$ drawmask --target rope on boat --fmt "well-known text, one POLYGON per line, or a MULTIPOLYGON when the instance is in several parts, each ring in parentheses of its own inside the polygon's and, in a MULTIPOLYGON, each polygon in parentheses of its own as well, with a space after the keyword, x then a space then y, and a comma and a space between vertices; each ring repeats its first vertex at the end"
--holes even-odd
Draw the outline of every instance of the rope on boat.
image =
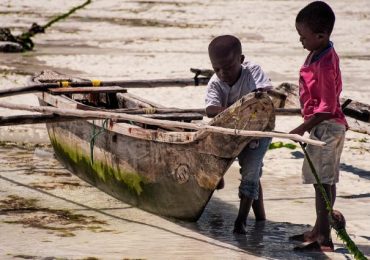
POLYGON ((337 235, 344 243, 349 252, 353 254, 355 259, 360 260, 365 260, 367 259, 364 254, 360 251, 356 245, 349 236, 345 228, 345 223, 343 218, 344 223, 340 224, 336 223, 336 220, 338 223, 338 219, 333 215, 333 209, 330 201, 322 184, 310 157, 305 148, 306 144, 299 142, 300 145, 306 157, 312 172, 315 178, 319 188, 321 194, 324 199, 326 206, 327 210, 329 211, 330 221, 331 226, 335 229, 337 235))
POLYGON ((95 162, 94 161, 94 153, 93 153, 96 137, 100 135, 102 133, 107 129, 109 118, 105 119, 102 125, 102 126, 101 130, 96 133, 95 134, 96 127, 94 119, 93 122, 93 131, 90 140, 90 151, 91 163, 95 162))

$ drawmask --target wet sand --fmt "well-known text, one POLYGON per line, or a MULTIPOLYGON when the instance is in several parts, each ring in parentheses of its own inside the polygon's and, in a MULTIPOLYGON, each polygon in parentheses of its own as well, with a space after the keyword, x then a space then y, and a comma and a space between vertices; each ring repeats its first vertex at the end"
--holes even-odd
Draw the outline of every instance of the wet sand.
MULTIPOLYGON (((127 205, 86 184, 65 170, 54 157, 44 125, 26 126, 0 127, 0 259, 95 259, 255 259, 348 259, 349 254, 333 232, 336 253, 324 254, 302 254, 291 251, 296 244, 288 241, 288 237, 306 230, 314 223, 314 194, 312 186, 301 184, 300 173, 303 157, 301 149, 290 150, 285 148, 269 151, 266 156, 263 179, 267 219, 265 223, 255 223, 252 213, 248 221, 248 233, 246 237, 235 237, 231 231, 238 207, 237 189, 239 181, 238 164, 234 163, 226 175, 226 188, 215 193, 198 223, 188 223, 162 218, 127 205)), ((210 68, 207 53, 208 42, 215 36, 221 34, 235 34, 242 40, 244 51, 247 57, 260 64, 270 76, 275 85, 285 81, 296 83, 298 70, 307 53, 301 47, 294 26, 295 13, 308 1, 235 1, 233 6, 224 1, 97 1, 68 19, 53 26, 44 34, 34 38, 36 46, 34 51, 22 54, 0 54, 0 88, 25 85, 28 76, 43 69, 53 69, 57 71, 90 78, 109 79, 137 79, 191 77, 189 67, 210 68)), ((369 81, 370 7, 366 0, 349 1, 329 1, 337 15, 336 26, 332 37, 337 51, 340 55, 344 86, 343 95, 367 103, 370 97, 369 81)), ((347 218, 347 231, 366 255, 370 255, 369 197, 370 191, 370 136, 348 131, 341 165, 341 176, 336 207, 347 218)), ((3 26, 10 26, 17 31, 24 30, 34 22, 43 24, 55 15, 76 5, 82 1, 5 1, 0 3, 3 26)), ((136 89, 131 92, 167 106, 198 108, 203 106, 204 87, 160 88, 149 91, 136 89)), ((276 130, 288 131, 300 122, 299 117, 279 117, 276 130)), ((38 104, 34 95, 24 95, 4 99, 14 103, 38 104)), ((0 109, 0 115, 16 114, 20 112, 0 109)))

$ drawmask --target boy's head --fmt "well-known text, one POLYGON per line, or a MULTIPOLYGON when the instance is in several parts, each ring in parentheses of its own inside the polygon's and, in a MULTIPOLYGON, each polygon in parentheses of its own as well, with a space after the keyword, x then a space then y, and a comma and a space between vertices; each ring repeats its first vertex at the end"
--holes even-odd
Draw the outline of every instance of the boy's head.
POLYGON ((304 48, 308 49, 309 51, 313 51, 321 49, 326 47, 330 38, 334 26, 335 20, 335 16, 333 11, 327 3, 320 1, 316 1, 309 4, 301 10, 298 14, 296 18, 296 28, 300 36, 300 40, 302 43, 304 48))
POLYGON ((240 40, 234 36, 230 35, 224 35, 216 37, 212 40, 208 47, 208 51, 211 63, 214 70, 219 79, 231 86, 239 79, 241 68, 241 64, 244 60, 244 56, 242 54, 242 49, 240 40))

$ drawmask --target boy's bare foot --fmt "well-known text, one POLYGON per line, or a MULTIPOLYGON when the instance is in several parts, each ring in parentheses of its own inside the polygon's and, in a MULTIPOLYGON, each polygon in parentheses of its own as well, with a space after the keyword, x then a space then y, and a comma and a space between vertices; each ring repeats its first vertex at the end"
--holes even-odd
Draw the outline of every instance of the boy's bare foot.
POLYGON ((313 242, 303 246, 297 247, 294 248, 294 251, 303 252, 334 252, 334 246, 331 240, 328 244, 318 244, 320 243, 316 241, 314 242, 313 242))
POLYGON ((233 233, 238 234, 246 235, 247 233, 246 228, 246 224, 245 220, 244 222, 236 220, 234 226, 234 228, 233 233))
POLYGON ((225 184, 224 178, 222 176, 222 178, 219 182, 216 188, 218 190, 220 190, 224 188, 225 184))
POLYGON ((302 234, 294 235, 289 237, 289 241, 290 240, 301 242, 308 242, 310 243, 316 241, 317 237, 312 231, 309 231, 302 234))

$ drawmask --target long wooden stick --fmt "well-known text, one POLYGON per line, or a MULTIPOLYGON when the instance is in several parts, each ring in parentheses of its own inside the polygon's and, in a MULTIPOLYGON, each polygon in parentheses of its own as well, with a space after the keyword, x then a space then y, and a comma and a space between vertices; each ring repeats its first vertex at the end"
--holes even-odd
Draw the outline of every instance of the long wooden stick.
MULTIPOLYGON (((27 124, 32 124, 51 123, 68 121, 81 120, 81 116, 63 116, 56 114, 33 114, 31 115, 26 115, 4 116, 0 116, 0 126, 20 125, 27 124)), ((96 117, 90 117, 92 118, 87 118, 90 119, 96 119, 96 117)))
POLYGON ((120 119, 138 122, 146 124, 167 127, 173 127, 197 130, 205 130, 211 132, 229 135, 244 136, 269 137, 274 137, 293 140, 319 146, 325 146, 324 142, 314 140, 295 134, 291 134, 272 132, 255 131, 237 130, 227 128, 205 125, 198 125, 193 123, 189 123, 155 119, 147 118, 142 116, 125 114, 107 112, 91 111, 84 111, 73 109, 62 109, 53 107, 20 105, 7 103, 0 103, 0 107, 11 109, 30 111, 42 113, 51 113, 66 116, 74 116, 84 118, 84 119, 94 117, 104 119, 109 118, 113 120, 117 120, 120 119))
MULTIPOLYGON (((69 121, 81 120, 81 116, 63 116, 56 114, 34 114, 30 115, 26 115, 4 116, 0 116, 0 126, 20 125, 27 124, 32 124, 51 123, 69 121)), ((204 109, 189 109, 165 108, 163 109, 159 109, 153 113, 145 113, 143 109, 123 109, 115 112, 121 113, 134 114, 141 115, 145 117, 155 118, 159 118, 159 119, 165 115, 173 114, 171 118, 180 117, 181 120, 185 120, 187 116, 193 121, 195 115, 187 115, 189 113, 193 113, 204 114, 204 109)), ((285 112, 284 113, 283 109, 279 109, 280 111, 278 115, 281 113, 285 115, 297 115, 289 111, 285 112)), ((95 115, 94 117, 86 118, 84 119, 96 119, 95 115)), ((200 117, 196 119, 201 119, 200 117)))
MULTIPOLYGON (((168 79, 146 80, 138 80, 116 81, 101 81, 95 80, 89 81, 73 82, 63 81, 55 83, 48 83, 32 85, 13 88, 0 89, 0 98, 20 94, 24 94, 45 91, 50 88, 71 87, 81 87, 104 86, 118 86, 124 88, 144 88, 167 87, 181 87, 190 86, 195 84, 195 80, 190 78, 188 79, 168 79)), ((198 78, 198 83, 202 85, 207 84, 209 78, 198 78)))
MULTIPOLYGON (((72 82, 66 81, 62 81, 54 83, 45 83, 19 87, 2 89, 0 91, 0 98, 14 95, 32 93, 43 91, 47 91, 48 89, 66 87, 76 87, 109 86, 118 86, 124 88, 145 88, 168 87, 180 87, 200 85, 204 85, 208 83, 209 78, 201 77, 195 80, 191 78, 187 79, 166 79, 144 80, 101 81, 97 80, 86 81, 72 82)), ((280 98, 286 98, 285 94, 278 91, 271 89, 273 90, 268 90, 268 94, 280 98)))
MULTIPOLYGON (((139 115, 150 114, 158 114, 179 113, 198 113, 204 115, 206 115, 205 108, 190 108, 186 109, 178 108, 133 108, 131 109, 124 108, 120 109, 112 109, 102 110, 100 111, 111 112, 120 113, 135 114, 139 115)), ((288 109, 282 108, 276 108, 275 110, 275 114, 278 115, 300 115, 301 111, 299 108, 292 108, 288 109)), ((87 106, 82 107, 81 105, 80 109, 85 110, 90 110, 97 111, 91 107, 87 106)))

